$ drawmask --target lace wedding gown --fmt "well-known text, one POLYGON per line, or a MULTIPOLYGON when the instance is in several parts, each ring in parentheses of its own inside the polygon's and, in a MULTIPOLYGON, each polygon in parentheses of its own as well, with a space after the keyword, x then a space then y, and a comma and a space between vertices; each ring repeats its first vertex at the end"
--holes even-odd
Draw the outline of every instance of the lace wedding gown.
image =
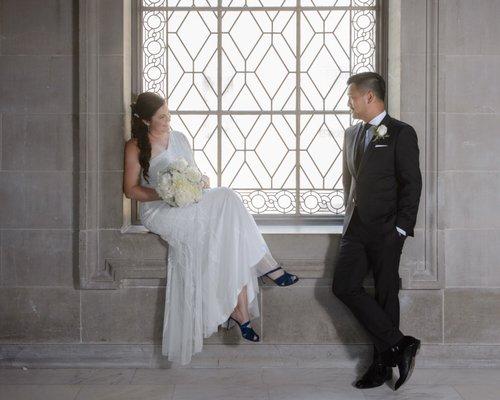
MULTIPOLYGON (((230 188, 205 189, 201 201, 182 208, 171 207, 162 201, 144 202, 140 204, 140 218, 146 228, 162 237, 169 245, 167 268, 166 298, 163 327, 162 352, 171 361, 186 364, 190 362, 192 355, 202 350, 203 339, 217 331, 219 325, 226 321, 236 305, 239 292, 246 284, 250 314, 252 318, 259 316, 257 297, 259 289, 257 277, 273 268, 276 264, 255 222, 238 197, 230 188)), ((157 181, 157 172, 182 156, 192 165, 196 165, 188 140, 181 132, 171 131, 168 148, 150 160, 149 183, 141 176, 141 185, 155 188, 157 181)))

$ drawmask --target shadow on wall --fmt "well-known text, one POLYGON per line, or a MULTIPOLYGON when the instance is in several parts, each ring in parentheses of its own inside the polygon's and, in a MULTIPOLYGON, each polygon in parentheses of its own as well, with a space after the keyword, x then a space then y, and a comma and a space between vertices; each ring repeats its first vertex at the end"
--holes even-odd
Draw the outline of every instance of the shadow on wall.
MULTIPOLYGON (((372 344, 365 330, 354 317, 351 312, 333 293, 332 289, 333 277, 340 247, 341 239, 341 235, 332 235, 327 252, 325 266, 321 280, 325 284, 329 285, 329 296, 324 295, 325 286, 317 284, 315 290, 315 297, 318 304, 324 308, 330 320, 324 323, 331 323, 335 331, 334 334, 337 337, 334 344, 372 344)), ((359 346, 344 346, 344 349, 349 359, 358 361, 355 369, 358 374, 365 369, 370 362, 372 356, 371 352, 360 357, 359 346)), ((365 280, 365 287, 373 286, 371 276, 365 280)))

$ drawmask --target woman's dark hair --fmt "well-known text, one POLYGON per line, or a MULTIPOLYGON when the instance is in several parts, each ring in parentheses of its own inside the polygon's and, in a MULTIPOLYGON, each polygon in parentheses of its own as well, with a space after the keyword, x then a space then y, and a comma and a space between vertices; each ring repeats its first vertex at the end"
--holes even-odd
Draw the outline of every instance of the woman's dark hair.
POLYGON ((132 125, 131 123, 132 138, 136 138, 139 149, 139 161, 143 172, 143 176, 149 184, 149 177, 148 173, 149 169, 151 154, 151 144, 148 135, 148 127, 142 120, 150 121, 152 117, 157 111, 161 107, 165 104, 165 99, 153 92, 144 92, 137 97, 136 102, 131 104, 132 116, 132 125))

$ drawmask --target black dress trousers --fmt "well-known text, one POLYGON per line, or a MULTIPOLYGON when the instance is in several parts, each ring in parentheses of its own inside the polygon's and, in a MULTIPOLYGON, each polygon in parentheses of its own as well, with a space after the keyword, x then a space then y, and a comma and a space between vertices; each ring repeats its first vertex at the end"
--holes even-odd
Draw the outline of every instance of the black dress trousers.
POLYGON ((355 207, 353 215, 346 232, 341 241, 339 254, 334 275, 333 292, 352 312, 371 335, 376 349, 380 353, 395 345, 404 336, 399 329, 400 310, 398 296, 400 285, 399 264, 405 237, 400 235, 395 228, 390 233, 377 234, 362 223, 355 207), (375 284, 375 297, 367 293, 362 285, 364 279, 370 270, 372 270, 375 284))

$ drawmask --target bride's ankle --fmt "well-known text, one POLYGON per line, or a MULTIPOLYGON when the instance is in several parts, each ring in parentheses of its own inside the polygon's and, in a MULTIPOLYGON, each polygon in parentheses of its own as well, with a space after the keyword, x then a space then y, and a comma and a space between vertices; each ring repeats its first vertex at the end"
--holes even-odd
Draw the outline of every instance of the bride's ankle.
POLYGON ((248 312, 246 312, 236 307, 231 314, 231 317, 241 323, 242 323, 246 322, 249 318, 248 317, 248 312))
POLYGON ((279 269, 275 271, 267 274, 267 276, 274 280, 284 275, 285 271, 283 269, 279 269))

